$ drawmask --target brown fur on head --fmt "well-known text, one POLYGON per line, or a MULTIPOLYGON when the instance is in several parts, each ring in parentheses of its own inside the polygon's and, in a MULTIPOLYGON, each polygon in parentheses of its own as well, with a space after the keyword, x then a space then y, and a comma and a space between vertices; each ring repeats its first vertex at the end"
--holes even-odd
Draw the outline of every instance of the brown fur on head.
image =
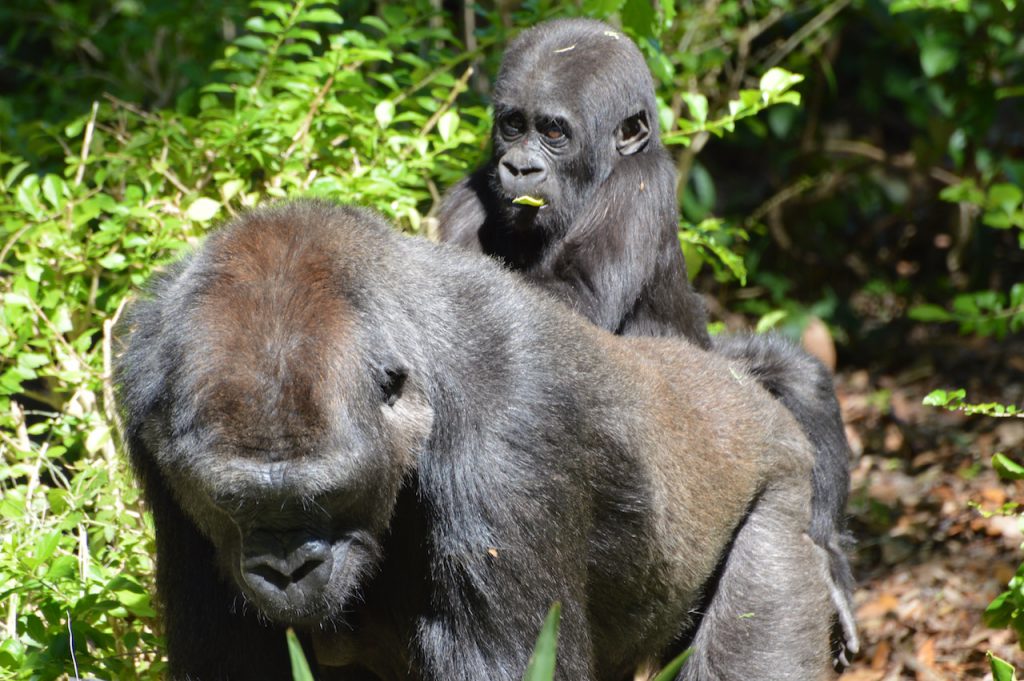
POLYGON ((205 421, 222 424, 226 436, 243 439, 236 445, 254 451, 271 451, 278 455, 296 454, 325 433, 337 400, 337 388, 354 358, 346 350, 351 342, 356 314, 347 299, 336 252, 318 245, 335 243, 335 239, 319 239, 314 236, 320 225, 283 219, 272 213, 253 217, 218 240, 222 247, 214 252, 196 296, 195 322, 198 333, 195 339, 209 353, 197 379, 196 394, 201 396, 205 421), (251 424, 260 426, 254 433, 251 424))

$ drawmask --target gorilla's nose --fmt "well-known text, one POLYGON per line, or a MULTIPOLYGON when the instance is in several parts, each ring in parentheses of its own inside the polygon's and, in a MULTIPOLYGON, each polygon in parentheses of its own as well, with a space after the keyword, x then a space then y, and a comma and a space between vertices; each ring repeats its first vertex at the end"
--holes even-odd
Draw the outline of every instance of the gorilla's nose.
MULTIPOLYGON (((507 171, 514 177, 523 177, 544 172, 544 168, 537 165, 518 165, 509 161, 504 161, 503 165, 507 171)), ((536 181, 537 178, 531 178, 536 181)))
POLYGON ((500 180, 504 188, 512 194, 527 194, 534 193, 547 176, 547 168, 542 164, 525 158, 522 162, 507 158, 500 163, 498 171, 500 180))
POLYGON ((264 532, 245 542, 242 564, 242 577, 255 595, 277 603, 281 599, 304 599, 314 595, 324 587, 330 578, 333 562, 330 544, 325 539, 308 537, 294 538, 279 538, 264 532))

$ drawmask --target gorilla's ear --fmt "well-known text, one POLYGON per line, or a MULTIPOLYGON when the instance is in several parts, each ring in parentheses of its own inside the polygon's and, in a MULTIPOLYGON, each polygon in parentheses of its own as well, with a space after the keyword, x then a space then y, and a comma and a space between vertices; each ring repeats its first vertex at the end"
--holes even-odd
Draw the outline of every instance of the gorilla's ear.
POLYGON ((389 407, 393 407, 401 396, 409 372, 403 367, 383 367, 380 380, 380 384, 383 396, 384 403, 389 407))
POLYGON ((641 111, 622 121, 616 130, 615 137, 616 148, 620 155, 628 156, 643 150, 650 138, 650 128, 648 123, 646 111, 641 111))

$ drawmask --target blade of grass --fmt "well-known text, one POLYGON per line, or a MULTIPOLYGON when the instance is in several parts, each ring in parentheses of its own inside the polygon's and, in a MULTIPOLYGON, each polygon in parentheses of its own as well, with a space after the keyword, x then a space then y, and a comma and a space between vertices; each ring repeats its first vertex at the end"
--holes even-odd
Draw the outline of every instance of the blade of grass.
POLYGON ((293 629, 289 628, 286 632, 289 655, 291 662, 293 681, 315 681, 303 651, 302 646, 297 637, 293 629))
POLYGON ((555 602, 551 607, 542 627, 533 653, 530 659, 522 681, 551 681, 554 676, 558 634, 561 610, 560 602, 555 602))

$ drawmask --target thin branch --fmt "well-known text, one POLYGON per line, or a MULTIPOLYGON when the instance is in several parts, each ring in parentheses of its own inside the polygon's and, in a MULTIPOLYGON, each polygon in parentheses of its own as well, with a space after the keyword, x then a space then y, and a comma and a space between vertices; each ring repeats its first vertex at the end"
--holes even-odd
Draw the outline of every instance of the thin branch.
POLYGON ((315 115, 322 104, 327 94, 335 82, 335 77, 337 70, 337 65, 335 71, 331 73, 327 80, 317 93, 307 113, 298 129, 292 138, 292 142, 282 155, 285 160, 289 159, 296 149, 301 141, 308 133, 315 115))
POLYGON ((468 81, 474 71, 473 67, 469 66, 453 87, 445 101, 424 125, 419 132, 419 136, 424 136, 432 130, 440 118, 451 107, 458 95, 466 89, 468 81))
POLYGON ((90 117, 85 129, 84 134, 80 157, 80 164, 76 172, 74 183, 76 187, 81 185, 83 178, 94 132, 98 112, 99 102, 93 101, 90 117))
POLYGON ((778 64, 795 49, 802 44, 805 39, 830 21, 849 4, 851 0, 837 0, 825 8, 817 15, 809 21, 785 41, 781 47, 765 60, 765 67, 770 68, 778 64))
POLYGON ((112 346, 113 330, 119 320, 130 297, 125 296, 119 304, 114 314, 103 322, 102 353, 102 364, 103 368, 102 379, 103 409, 108 422, 120 429, 120 420, 114 406, 115 402, 112 378, 112 367, 113 351, 112 346))
POLYGON ((779 208, 785 203, 831 178, 831 174, 819 178, 811 177, 802 177, 795 182, 783 188, 765 201, 745 220, 745 224, 749 226, 758 223, 766 215, 779 208))
MULTIPOLYGON (((825 140, 824 149, 827 153, 847 154, 864 157, 877 162, 887 164, 900 169, 914 169, 917 165, 916 156, 911 152, 895 155, 888 154, 885 150, 865 142, 854 140, 833 140, 825 140)), ((953 185, 963 182, 962 178, 940 167, 934 166, 926 170, 930 177, 946 185, 953 185)))
POLYGON ((428 85, 441 75, 450 73, 453 67, 465 61, 470 60, 482 55, 484 51, 496 42, 496 39, 490 39, 483 42, 476 50, 464 52, 457 57, 445 63, 405 90, 397 95, 392 101, 396 106, 414 93, 428 85))

